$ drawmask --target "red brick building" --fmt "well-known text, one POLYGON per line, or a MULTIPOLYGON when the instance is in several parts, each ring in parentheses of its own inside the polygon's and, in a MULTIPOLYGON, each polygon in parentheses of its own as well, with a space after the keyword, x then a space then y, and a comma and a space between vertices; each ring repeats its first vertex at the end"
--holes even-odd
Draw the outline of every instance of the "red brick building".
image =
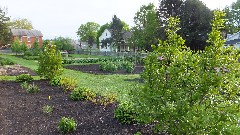
POLYGON ((25 42, 27 44, 28 48, 32 48, 33 46, 33 44, 36 40, 38 42, 40 47, 42 47, 42 39, 43 35, 40 31, 36 30, 32 30, 20 29, 11 29, 11 30, 13 37, 14 41, 17 37, 19 39, 21 43, 25 42))

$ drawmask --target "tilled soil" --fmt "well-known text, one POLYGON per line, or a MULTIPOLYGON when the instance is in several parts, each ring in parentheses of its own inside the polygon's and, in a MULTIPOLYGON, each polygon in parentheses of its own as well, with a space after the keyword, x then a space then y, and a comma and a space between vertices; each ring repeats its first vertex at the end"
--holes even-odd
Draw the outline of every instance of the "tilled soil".
POLYGON ((114 118, 114 110, 116 106, 115 104, 110 104, 106 106, 106 107, 94 104, 89 101, 71 101, 69 98, 69 93, 65 93, 59 88, 50 86, 47 81, 41 80, 39 81, 34 81, 34 84, 40 88, 40 92, 33 94, 27 93, 26 90, 22 89, 19 83, 14 82, 10 81, 0 81, 0 134, 7 135, 21 135, 34 134, 51 135, 60 134, 57 128, 57 124, 61 117, 67 117, 74 118, 77 122, 77 130, 70 134, 77 135, 131 135, 140 130, 143 134, 151 134, 148 129, 144 128, 138 125, 124 125, 115 119, 114 118), (50 105, 54 107, 53 113, 48 114, 44 113, 41 108, 46 105, 50 105), (51 97, 49 100, 49 96, 51 97))
MULTIPOLYGON (((100 70, 99 64, 92 64, 88 65, 72 65, 64 66, 65 68, 73 70, 81 71, 86 73, 97 74, 130 74, 123 70, 118 70, 115 72, 113 72, 113 73, 100 70)), ((131 73, 134 74, 139 74, 143 72, 144 68, 142 65, 136 65, 133 72, 131 73)))

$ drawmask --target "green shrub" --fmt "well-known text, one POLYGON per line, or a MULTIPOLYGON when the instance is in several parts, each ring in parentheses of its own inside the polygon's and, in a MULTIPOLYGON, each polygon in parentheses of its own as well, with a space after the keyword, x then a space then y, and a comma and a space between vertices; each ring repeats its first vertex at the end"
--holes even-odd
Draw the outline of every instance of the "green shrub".
POLYGON ((74 90, 76 88, 77 84, 77 83, 75 79, 63 77, 63 78, 60 79, 60 84, 63 89, 65 92, 74 90))
POLYGON ((132 73, 134 69, 134 63, 128 61, 124 61, 122 64, 123 69, 128 73, 132 73))
POLYGON ((41 78, 42 77, 43 77, 50 80, 57 76, 61 75, 63 71, 62 62, 62 57, 59 51, 56 51, 56 46, 54 45, 47 45, 44 49, 43 53, 40 54, 38 63, 39 65, 38 70, 37 68, 37 72, 41 78))
POLYGON ((69 133, 75 131, 77 127, 77 124, 73 118, 70 118, 62 117, 58 124, 58 129, 60 132, 66 134, 64 133, 69 133))
POLYGON ((4 58, 1 58, 0 56, 0 64, 1 66, 6 65, 14 65, 14 63, 8 59, 4 58))
POLYGON ((47 105, 45 105, 45 107, 44 105, 42 109, 44 113, 49 114, 53 112, 53 106, 47 105))
POLYGON ((136 122, 135 117, 136 113, 133 110, 132 104, 129 102, 123 102, 115 109, 114 113, 114 117, 120 121, 121 123, 128 124, 136 122))
POLYGON ((28 82, 33 81, 33 77, 31 75, 27 74, 22 74, 17 76, 16 77, 16 81, 19 82, 28 82))
POLYGON ((117 64, 115 62, 107 61, 105 62, 101 62, 100 65, 100 70, 110 72, 115 72, 118 68, 117 64))
POLYGON ((70 96, 70 100, 71 99, 75 101, 86 100, 91 100, 95 99, 96 95, 96 94, 92 92, 89 88, 81 87, 79 87, 75 89, 71 92, 70 96))
POLYGON ((51 86, 61 86, 60 80, 61 82, 61 77, 57 76, 58 77, 54 77, 54 78, 49 81, 51 82, 49 82, 51 86))
POLYGON ((143 75, 145 82, 144 88, 132 91, 132 99, 134 112, 137 112, 136 119, 141 120, 146 123, 155 123, 155 129, 160 132, 166 132, 170 134, 238 134, 233 129, 239 126, 239 105, 240 99, 239 90, 240 63, 236 60, 240 57, 236 50, 231 47, 227 48, 223 48, 224 41, 220 34, 224 26, 223 13, 219 11, 215 11, 214 19, 212 22, 212 31, 209 35, 208 45, 203 52, 193 52, 184 46, 184 40, 177 34, 179 19, 169 18, 168 26, 166 30, 167 34, 167 40, 163 42, 159 41, 159 46, 153 46, 153 52, 149 54, 145 60, 145 69, 143 75))
POLYGON ((29 93, 35 93, 40 91, 38 90, 40 90, 38 86, 33 83, 34 84, 28 84, 27 82, 23 82, 21 85, 22 90, 23 89, 27 89, 25 90, 29 93))

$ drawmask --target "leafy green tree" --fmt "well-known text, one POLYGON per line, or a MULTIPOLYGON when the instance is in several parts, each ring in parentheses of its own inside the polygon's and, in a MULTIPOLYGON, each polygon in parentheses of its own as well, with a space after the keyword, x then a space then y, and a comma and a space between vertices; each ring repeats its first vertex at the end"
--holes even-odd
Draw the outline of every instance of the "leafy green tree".
POLYGON ((224 13, 219 11, 215 11, 212 23, 212 29, 208 40, 209 46, 203 51, 198 53, 194 53, 184 45, 184 39, 176 33, 179 29, 179 19, 175 19, 171 17, 169 19, 166 31, 167 39, 164 41, 159 41, 159 46, 153 46, 153 52, 148 55, 145 61, 145 69, 143 75, 145 82, 144 88, 133 91, 133 110, 136 112, 135 119, 142 122, 149 123, 154 123, 156 131, 172 134, 239 134, 238 124, 239 104, 240 100, 239 95, 239 82, 240 70, 239 72, 240 63, 238 62, 239 54, 233 47, 225 48, 223 47, 224 41, 221 35, 221 30, 225 24, 223 19, 224 13))
POLYGON ((41 50, 38 42, 36 40, 33 45, 32 52, 33 50, 33 55, 36 56, 40 54, 41 52, 41 50))
POLYGON ((17 53, 20 53, 21 51, 21 46, 20 42, 18 38, 16 38, 12 44, 11 47, 12 52, 15 52, 17 56, 17 53))
POLYGON ((226 13, 226 21, 227 19, 226 23, 227 29, 226 27, 227 33, 228 33, 232 34, 237 32, 240 31, 240 0, 236 0, 238 1, 232 3, 231 6, 225 8, 224 10, 226 13))
POLYGON ((25 29, 29 30, 33 29, 33 27, 31 21, 27 20, 29 19, 23 18, 24 19, 17 18, 19 19, 14 19, 14 20, 10 22, 10 27, 13 29, 25 29))
POLYGON ((207 44, 206 41, 208 37, 207 34, 208 33, 211 31, 211 27, 210 23, 213 16, 212 12, 209 8, 208 9, 204 3, 198 0, 187 0, 182 4, 181 9, 181 13, 180 11, 179 15, 181 21, 180 25, 181 29, 179 32, 182 37, 186 40, 186 45, 192 49, 193 50, 203 50, 207 44))
POLYGON ((111 41, 113 47, 117 47, 121 46, 123 39, 123 25, 121 20, 115 15, 114 15, 112 19, 112 23, 110 27, 110 28, 112 32, 111 39, 110 37, 111 41))
POLYGON ((61 51, 65 50, 69 52, 74 50, 74 47, 72 43, 72 39, 70 38, 58 37, 53 40, 53 41, 57 48, 57 50, 61 50, 61 51))
POLYGON ((20 45, 21 49, 21 53, 22 51, 25 55, 25 53, 28 49, 28 47, 26 43, 24 42, 20 45))
POLYGON ((80 41, 87 42, 88 42, 88 43, 90 47, 90 48, 94 45, 92 44, 97 42, 97 33, 100 27, 100 25, 94 22, 87 22, 86 24, 82 24, 79 28, 77 32, 77 34, 80 38, 80 41))
POLYGON ((0 8, 0 49, 3 45, 4 46, 10 43, 11 43, 11 35, 12 35, 10 31, 8 22, 10 19, 10 17, 7 17, 6 14, 7 14, 5 10, 4 12, 4 9, 0 8))
POLYGON ((59 50, 58 52, 56 49, 56 46, 50 44, 45 46, 43 53, 40 54, 38 63, 39 65, 37 72, 40 77, 45 77, 43 78, 48 79, 50 80, 57 76, 61 75, 63 71, 62 58, 62 57, 59 50))
POLYGON ((151 46, 152 44, 156 44, 158 41, 157 33, 158 29, 159 23, 156 10, 155 11, 155 7, 153 3, 149 3, 151 4, 141 6, 139 11, 136 13, 134 19, 135 25, 131 30, 133 34, 130 40, 128 41, 132 42, 133 45, 138 47, 141 50, 151 51, 151 46))

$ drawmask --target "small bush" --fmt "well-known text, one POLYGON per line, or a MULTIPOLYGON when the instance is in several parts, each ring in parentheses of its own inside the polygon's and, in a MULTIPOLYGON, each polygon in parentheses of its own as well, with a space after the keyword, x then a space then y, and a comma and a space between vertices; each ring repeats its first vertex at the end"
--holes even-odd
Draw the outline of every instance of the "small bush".
POLYGON ((55 77, 54 78, 49 81, 51 82, 49 82, 51 86, 61 86, 60 80, 61 82, 61 77, 57 77, 59 76, 55 77))
POLYGON ((58 128, 60 132, 66 134, 64 133, 69 133, 75 131, 77 127, 77 124, 73 118, 70 118, 62 117, 58 124, 58 128))
POLYGON ((89 88, 82 87, 81 89, 80 87, 75 89, 74 89, 70 95, 70 99, 75 100, 73 101, 87 100, 91 100, 95 99, 96 95, 96 94, 92 92, 89 88))
POLYGON ((42 109, 44 113, 49 114, 53 112, 53 106, 47 105, 45 105, 45 107, 44 105, 42 109))
POLYGON ((27 89, 28 87, 28 83, 27 82, 23 82, 22 84, 21 82, 21 88, 23 89, 27 89))
POLYGON ((124 61, 122 64, 123 69, 128 73, 132 73, 134 69, 134 63, 128 61, 124 61))
POLYGON ((35 86, 34 83, 33 84, 29 84, 26 90, 28 93, 34 93, 39 92, 40 89, 39 88, 36 84, 35 86))
POLYGON ((101 62, 100 65, 100 70, 110 72, 115 72, 118 68, 117 64, 113 62, 109 61, 105 61, 107 62, 101 62))
POLYGON ((120 121, 121 123, 128 124, 133 123, 137 120, 134 119, 135 114, 133 110, 132 105, 130 102, 123 102, 115 109, 114 113, 114 117, 120 121))
POLYGON ((74 90, 76 88, 77 84, 75 79, 69 78, 63 77, 65 78, 61 78, 60 80, 60 84, 63 89, 65 92, 74 90))
POLYGON ((14 63, 8 59, 2 58, 0 58, 0 64, 1 66, 6 65, 14 65, 14 63))
POLYGON ((18 75, 16 78, 16 81, 19 82, 28 82, 33 81, 33 77, 31 75, 27 74, 20 74, 22 75, 18 75))

